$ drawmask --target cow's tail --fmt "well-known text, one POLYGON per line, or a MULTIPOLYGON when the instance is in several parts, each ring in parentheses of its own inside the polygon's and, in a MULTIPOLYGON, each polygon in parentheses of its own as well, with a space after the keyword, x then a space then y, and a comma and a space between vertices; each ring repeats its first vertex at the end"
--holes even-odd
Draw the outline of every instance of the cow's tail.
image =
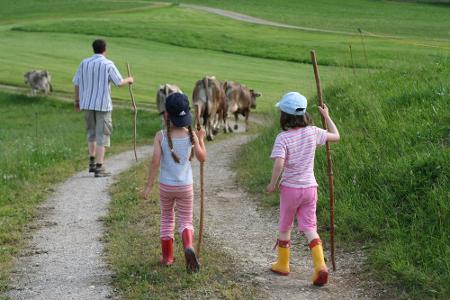
POLYGON ((51 83, 49 83, 50 92, 53 92, 53 88, 51 83))

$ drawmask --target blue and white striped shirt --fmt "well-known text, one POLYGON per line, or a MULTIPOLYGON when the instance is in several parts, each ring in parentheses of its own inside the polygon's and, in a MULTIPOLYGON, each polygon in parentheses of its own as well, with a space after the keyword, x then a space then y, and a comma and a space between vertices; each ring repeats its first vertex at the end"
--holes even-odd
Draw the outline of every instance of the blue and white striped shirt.
POLYGON ((74 85, 79 86, 80 100, 80 109, 84 110, 107 111, 112 111, 112 103, 110 93, 110 87, 109 82, 112 81, 117 87, 123 81, 122 77, 113 62, 107 59, 104 55, 99 54, 95 54, 91 57, 87 58, 82 61, 72 81, 74 85))

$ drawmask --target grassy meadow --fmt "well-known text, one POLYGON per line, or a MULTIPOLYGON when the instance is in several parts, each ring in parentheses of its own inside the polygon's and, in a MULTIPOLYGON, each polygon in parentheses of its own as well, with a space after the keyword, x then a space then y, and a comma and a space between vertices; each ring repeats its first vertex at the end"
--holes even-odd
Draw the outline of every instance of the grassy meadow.
MULTIPOLYGON (((342 141, 333 147, 336 188, 336 227, 338 246, 350 248, 363 242, 368 244, 369 263, 386 283, 398 287, 410 298, 446 298, 450 295, 449 232, 449 128, 450 124, 449 73, 450 24, 448 4, 431 4, 426 1, 319 1, 246 1, 188 0, 182 2, 222 8, 288 24, 343 32, 342 34, 275 28, 244 23, 178 5, 161 4, 150 1, 50 1, 0 0, 0 84, 24 87, 23 74, 30 69, 46 69, 50 71, 55 91, 70 98, 73 92, 72 78, 81 60, 92 54, 91 41, 98 37, 105 37, 108 43, 108 56, 126 76, 125 62, 130 62, 135 80, 134 91, 139 104, 153 103, 158 85, 167 82, 178 85, 190 96, 195 82, 207 73, 223 80, 236 80, 262 92, 255 112, 274 117, 274 125, 268 127, 258 139, 245 147, 235 164, 241 184, 261 197, 267 209, 278 204, 277 196, 267 197, 262 193, 270 175, 272 163, 268 157, 275 137, 279 129, 274 104, 281 95, 292 90, 299 90, 308 97, 316 124, 321 123, 314 108, 315 85, 308 52, 315 48, 319 59, 321 77, 332 116, 341 131, 342 141), (364 29, 370 75, 369 76, 360 37, 354 34, 357 28, 364 29), (368 37, 369 33, 397 38, 368 37), (353 64, 350 59, 349 43, 353 50, 353 64)), ((86 157, 83 117, 73 112, 72 104, 44 97, 36 98, 0 93, 0 251, 0 291, 6 290, 12 259, 23 245, 23 234, 38 205, 49 193, 51 186, 85 167, 86 157)), ((209 266, 195 278, 183 277, 173 280, 183 269, 181 259, 170 269, 157 267, 158 250, 158 207, 137 198, 137 188, 142 185, 146 167, 141 165, 124 175, 114 188, 110 215, 106 218, 108 259, 117 276, 115 283, 125 297, 136 299, 149 298, 150 292, 174 298, 184 295, 193 298, 249 298, 258 292, 241 286, 234 277, 229 258, 218 250, 204 251, 209 266)), ((116 152, 131 148, 131 111, 117 109, 113 116, 115 128, 112 150, 116 152)), ((320 186, 319 216, 320 232, 325 238, 328 216, 324 151, 317 151, 316 172, 320 186)), ((147 143, 161 124, 156 114, 142 111, 139 116, 139 143, 147 143)), ((113 99, 129 101, 128 89, 113 89, 113 99)))
MULTIPOLYGON (((80 113, 75 113, 71 104, 48 98, 30 98, 25 96, 0 93, 0 112, 2 116, 0 130, 0 283, 0 291, 7 289, 8 274, 12 267, 11 262, 12 257, 17 255, 19 250, 23 245, 23 235, 26 229, 26 224, 32 219, 36 212, 35 207, 53 191, 52 186, 77 171, 87 168, 88 157, 84 131, 84 116, 80 113)), ((132 113, 128 110, 115 110, 113 114, 114 122, 114 134, 112 138, 112 153, 132 149, 132 113)), ((160 123, 156 113, 141 114, 138 123, 138 144, 149 143, 154 132, 159 129, 160 123)))

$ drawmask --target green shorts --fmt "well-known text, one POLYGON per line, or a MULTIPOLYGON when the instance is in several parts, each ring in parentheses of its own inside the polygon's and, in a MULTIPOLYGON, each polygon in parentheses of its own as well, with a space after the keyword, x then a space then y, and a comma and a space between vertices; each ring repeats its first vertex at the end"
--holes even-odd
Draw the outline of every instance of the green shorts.
POLYGON ((87 134, 87 142, 96 142, 96 145, 101 146, 110 147, 110 136, 112 132, 112 116, 111 111, 107 112, 88 110, 85 113, 86 126, 87 134))

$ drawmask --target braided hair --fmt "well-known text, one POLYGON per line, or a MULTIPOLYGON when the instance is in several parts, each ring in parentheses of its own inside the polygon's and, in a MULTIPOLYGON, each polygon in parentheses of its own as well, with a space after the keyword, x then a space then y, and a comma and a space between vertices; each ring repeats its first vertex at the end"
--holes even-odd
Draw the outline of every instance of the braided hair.
POLYGON ((176 163, 180 163, 180 159, 176 153, 175 152, 173 147, 173 143, 171 135, 171 123, 169 119, 167 119, 166 122, 167 135, 168 139, 168 143, 171 153, 172 157, 176 163))
MULTIPOLYGON (((167 119, 166 122, 167 133, 168 141, 168 145, 170 149, 172 157, 176 163, 180 163, 180 159, 178 155, 176 154, 174 150, 173 143, 171 135, 171 123, 169 119, 167 119)), ((192 127, 190 124, 188 127, 188 131, 191 144, 192 144, 191 149, 192 147, 191 152, 190 154, 189 161, 191 161, 194 155, 194 139, 192 127)))
POLYGON ((191 161, 194 155, 194 139, 192 127, 190 124, 188 127, 188 131, 191 144, 192 144, 191 151, 189 159, 189 161, 191 161))

